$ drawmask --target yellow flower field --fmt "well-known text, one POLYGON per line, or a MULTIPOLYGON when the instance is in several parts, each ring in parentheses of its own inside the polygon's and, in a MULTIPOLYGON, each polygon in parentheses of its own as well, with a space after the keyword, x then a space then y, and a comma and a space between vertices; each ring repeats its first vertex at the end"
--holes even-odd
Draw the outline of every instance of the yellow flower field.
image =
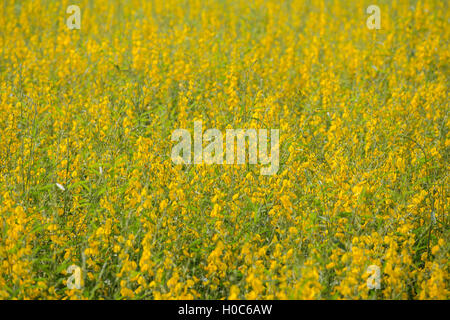
POLYGON ((449 299, 449 156, 449 12, 446 0, 349 1, 333 0, 179 0, 95 0, 10 0, 0 3, 0 299, 449 299), (261 164, 173 164, 171 133, 180 127, 193 131, 195 121, 203 121, 203 129, 216 128, 224 132, 229 128, 280 129, 280 167, 275 175, 260 175, 261 164), (76 4, 81 10, 81 28, 69 29, 67 7, 76 4), (372 4, 380 7, 381 29, 369 29, 367 8, 372 4))

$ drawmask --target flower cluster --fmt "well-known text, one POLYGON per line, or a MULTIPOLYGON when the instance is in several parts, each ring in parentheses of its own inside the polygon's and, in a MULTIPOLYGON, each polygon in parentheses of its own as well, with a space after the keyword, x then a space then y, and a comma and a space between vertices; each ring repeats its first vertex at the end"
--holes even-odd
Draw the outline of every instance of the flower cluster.
POLYGON ((67 29, 69 0, 9 0, 0 9, 0 299, 449 299, 449 161, 450 151, 448 95, 449 14, 444 0, 380 0, 381 29, 367 29, 364 1, 246 0, 174 0, 76 1, 81 11, 81 29, 67 29), (171 133, 175 128, 192 128, 196 120, 225 132, 229 128, 279 129, 279 169, 275 175, 260 175, 260 164, 173 164, 171 133), (68 287, 71 264, 81 268, 81 288, 68 287), (379 267, 379 289, 368 285, 375 275, 368 266, 379 267))

